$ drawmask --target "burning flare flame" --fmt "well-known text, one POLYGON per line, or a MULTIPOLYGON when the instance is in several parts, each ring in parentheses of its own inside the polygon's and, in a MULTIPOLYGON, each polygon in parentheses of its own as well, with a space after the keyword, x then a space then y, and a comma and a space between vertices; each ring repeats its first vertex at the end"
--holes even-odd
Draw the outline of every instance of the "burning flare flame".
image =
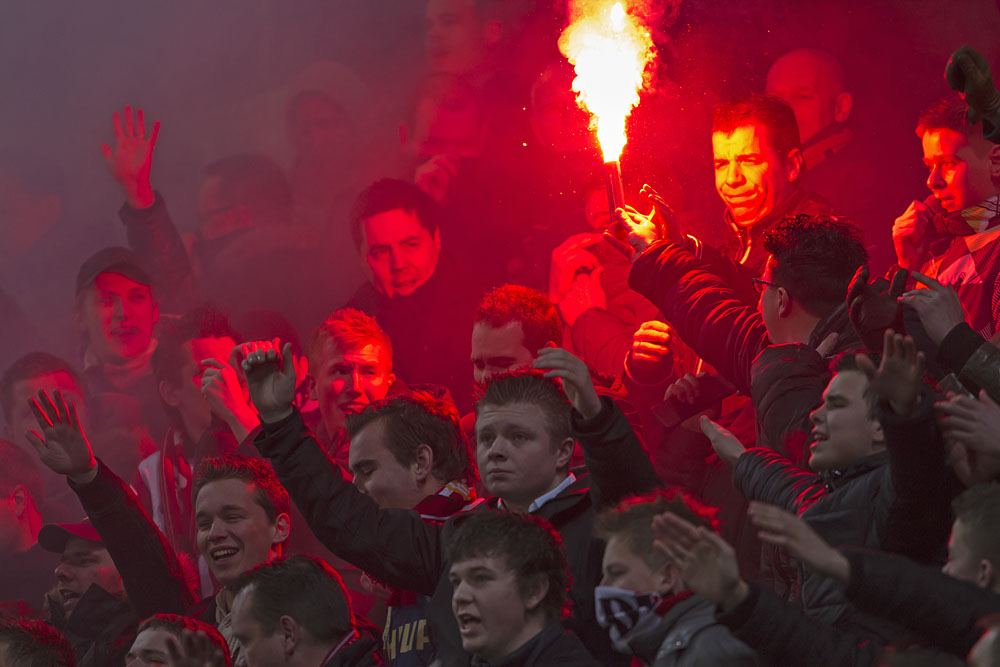
POLYGON ((591 127, 596 129, 605 162, 618 161, 626 142, 626 119, 640 100, 639 91, 650 81, 645 69, 655 56, 654 46, 649 32, 638 17, 628 13, 623 2, 612 0, 570 0, 570 23, 560 36, 559 45, 560 51, 574 67, 576 75, 572 86, 579 104, 592 114, 591 127))

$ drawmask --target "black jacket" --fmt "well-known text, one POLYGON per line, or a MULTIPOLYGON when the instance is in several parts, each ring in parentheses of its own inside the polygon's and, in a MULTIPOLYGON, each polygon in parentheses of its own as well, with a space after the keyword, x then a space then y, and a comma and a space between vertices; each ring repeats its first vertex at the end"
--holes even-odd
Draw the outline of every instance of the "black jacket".
POLYGON ((962 322, 951 330, 940 343, 936 356, 946 370, 955 373, 964 384, 974 391, 984 389, 995 400, 1000 399, 1000 350, 976 332, 967 323, 962 322))
POLYGON ((576 635, 564 629, 560 623, 554 623, 547 626, 537 635, 511 654, 495 662, 490 663, 473 658, 471 662, 472 667, 596 667, 601 664, 593 658, 576 635))
MULTIPOLYGON (((789 348, 803 348, 807 346, 777 346, 773 349, 761 315, 740 284, 750 280, 728 265, 724 257, 706 251, 701 259, 689 250, 667 242, 660 242, 650 246, 635 262, 629 280, 630 286, 658 306, 686 344, 743 394, 753 398, 757 414, 757 444, 783 452, 789 434, 807 424, 808 412, 819 405, 827 377, 825 364, 813 348, 814 362, 793 369, 785 363, 789 348), (808 373, 801 379, 790 377, 780 394, 773 393, 772 386, 788 373, 808 373)), ((809 346, 814 348, 830 333, 839 333, 833 353, 857 348, 861 345, 848 320, 845 306, 841 306, 818 323, 810 337, 809 346)))
MULTIPOLYGON (((429 625, 438 660, 444 665, 468 665, 451 608, 451 596, 446 549, 457 518, 450 519, 440 526, 427 524, 413 511, 380 508, 350 483, 345 472, 325 455, 312 433, 304 425, 298 411, 279 422, 263 425, 254 445, 268 459, 317 538, 333 552, 388 585, 430 597, 429 625)), ((574 431, 585 453, 590 476, 581 478, 534 513, 551 522, 562 536, 574 582, 570 594, 575 616, 567 624, 583 638, 586 646, 600 661, 615 664, 623 657, 613 654, 607 633, 596 624, 592 591, 600 580, 603 543, 592 535, 595 510, 614 504, 625 495, 650 491, 658 484, 654 472, 628 422, 609 399, 604 398, 601 413, 591 420, 576 419, 574 431)))
POLYGON ((846 302, 830 313, 816 324, 807 344, 770 345, 761 349, 751 365, 751 395, 757 416, 757 445, 769 447, 784 454, 800 465, 805 465, 808 456, 804 447, 806 436, 811 429, 810 413, 822 403, 822 394, 830 378, 829 360, 820 356, 815 349, 830 334, 838 334, 832 353, 835 354, 862 349, 862 343, 849 321, 846 302))
POLYGON ((374 317, 392 341, 394 372, 409 382, 418 382, 447 387, 461 413, 470 410, 473 382, 469 351, 475 308, 483 292, 471 275, 463 275, 446 254, 442 253, 434 274, 420 287, 409 295, 384 296, 370 281, 363 284, 346 305, 360 310, 374 317))
POLYGON ((61 605, 50 598, 49 605, 52 625, 62 633, 73 645, 78 667, 117 667, 124 664, 125 657, 135 638, 140 618, 127 599, 112 595, 94 583, 78 601, 70 617, 66 618, 61 605))
POLYGON ((69 482, 103 541, 122 578, 123 584, 130 601, 142 619, 157 613, 170 613, 200 617, 215 625, 215 606, 213 598, 196 606, 197 598, 187 584, 180 563, 174 550, 148 514, 131 488, 109 468, 99 461, 97 477, 87 484, 79 485, 69 482))
POLYGON ((844 554, 850 562, 850 577, 845 589, 849 600, 857 607, 873 614, 892 619, 904 625, 923 641, 964 659, 983 633, 978 624, 981 619, 1000 611, 1000 594, 948 576, 936 568, 922 566, 907 559, 879 552, 866 550, 845 550, 844 554))
MULTIPOLYGON (((733 472, 734 483, 745 498, 775 505, 798 514, 832 546, 845 545, 880 549, 892 547, 932 551, 943 536, 941 514, 934 506, 911 529, 919 532, 909 535, 899 535, 900 523, 892 531, 890 517, 915 511, 923 506, 928 489, 945 477, 944 450, 936 429, 932 394, 925 390, 911 415, 901 419, 883 408, 880 418, 886 441, 886 450, 868 456, 843 469, 814 474, 796 467, 787 459, 772 451, 758 448, 748 450, 738 459, 733 472)), ((865 631, 888 640, 889 627, 849 614, 842 587, 805 569, 802 574, 802 602, 807 611, 822 621, 833 624, 844 618, 865 631)))
POLYGON ((841 632, 807 615, 800 609, 787 603, 769 590, 750 584, 750 593, 737 607, 719 615, 719 622, 728 627, 735 636, 758 652, 761 658, 774 665, 808 665, 812 667, 871 667, 877 664, 885 646, 878 642, 870 642, 859 636, 841 632))

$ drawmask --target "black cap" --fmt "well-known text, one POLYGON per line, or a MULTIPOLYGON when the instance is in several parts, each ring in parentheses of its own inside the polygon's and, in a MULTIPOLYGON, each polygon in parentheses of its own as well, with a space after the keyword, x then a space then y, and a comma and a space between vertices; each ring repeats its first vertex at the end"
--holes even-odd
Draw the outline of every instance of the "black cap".
POLYGON ((38 544, 47 551, 59 554, 63 553, 70 538, 75 537, 101 544, 102 538, 92 524, 88 522, 60 524, 47 524, 42 527, 38 535, 38 544))
POLYGON ((143 285, 151 285, 151 281, 135 253, 125 247, 106 247, 93 255, 83 263, 78 273, 76 281, 76 294, 91 285, 98 275, 107 272, 117 273, 143 285))

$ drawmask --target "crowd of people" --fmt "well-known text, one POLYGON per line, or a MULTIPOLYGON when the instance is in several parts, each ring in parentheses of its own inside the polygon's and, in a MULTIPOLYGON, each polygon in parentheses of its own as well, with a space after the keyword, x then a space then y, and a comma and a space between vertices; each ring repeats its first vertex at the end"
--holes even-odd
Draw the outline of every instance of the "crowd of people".
MULTIPOLYGON (((491 46, 501 38, 495 3, 432 3, 428 3, 428 77, 418 85, 399 136, 406 176, 377 179, 356 193, 329 161, 343 137, 340 107, 320 89, 301 92, 288 101, 289 133, 298 149, 294 189, 279 166, 262 155, 225 156, 206 167, 197 232, 182 235, 152 177, 160 125, 130 106, 112 114, 112 140, 101 148, 111 177, 121 186, 125 245, 83 250, 63 327, 33 321, 32 310, 0 291, 4 368, 0 384, 0 666, 215 667, 713 665, 1000 665, 1000 184, 1000 97, 985 57, 966 46, 951 55, 938 101, 920 113, 915 129, 928 174, 924 201, 892 201, 895 261, 883 278, 860 223, 875 211, 867 189, 846 187, 858 149, 849 125, 853 98, 839 62, 823 50, 799 49, 776 59, 764 90, 723 102, 714 111, 710 138, 724 234, 708 236, 650 185, 641 188, 642 205, 609 210, 601 165, 563 67, 548 67, 530 89, 530 128, 543 148, 522 175, 497 172, 511 82, 491 68, 491 46), (322 239, 333 235, 356 250, 365 279, 349 301, 332 303, 333 283, 354 270, 326 261, 322 239), (531 195, 533 215, 505 197, 515 183, 531 195)), ((25 207, 44 214, 46 199, 24 192, 25 207)), ((24 257, 64 264, 66 257, 25 250, 24 257)))

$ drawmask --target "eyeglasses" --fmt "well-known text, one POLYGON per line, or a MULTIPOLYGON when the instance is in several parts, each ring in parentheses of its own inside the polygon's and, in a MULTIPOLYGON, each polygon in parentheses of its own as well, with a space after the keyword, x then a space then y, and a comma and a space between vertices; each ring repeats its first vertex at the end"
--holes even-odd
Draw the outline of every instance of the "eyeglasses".
POLYGON ((759 294, 763 292, 767 287, 778 287, 778 285, 774 283, 758 278, 752 278, 755 290, 759 294))

